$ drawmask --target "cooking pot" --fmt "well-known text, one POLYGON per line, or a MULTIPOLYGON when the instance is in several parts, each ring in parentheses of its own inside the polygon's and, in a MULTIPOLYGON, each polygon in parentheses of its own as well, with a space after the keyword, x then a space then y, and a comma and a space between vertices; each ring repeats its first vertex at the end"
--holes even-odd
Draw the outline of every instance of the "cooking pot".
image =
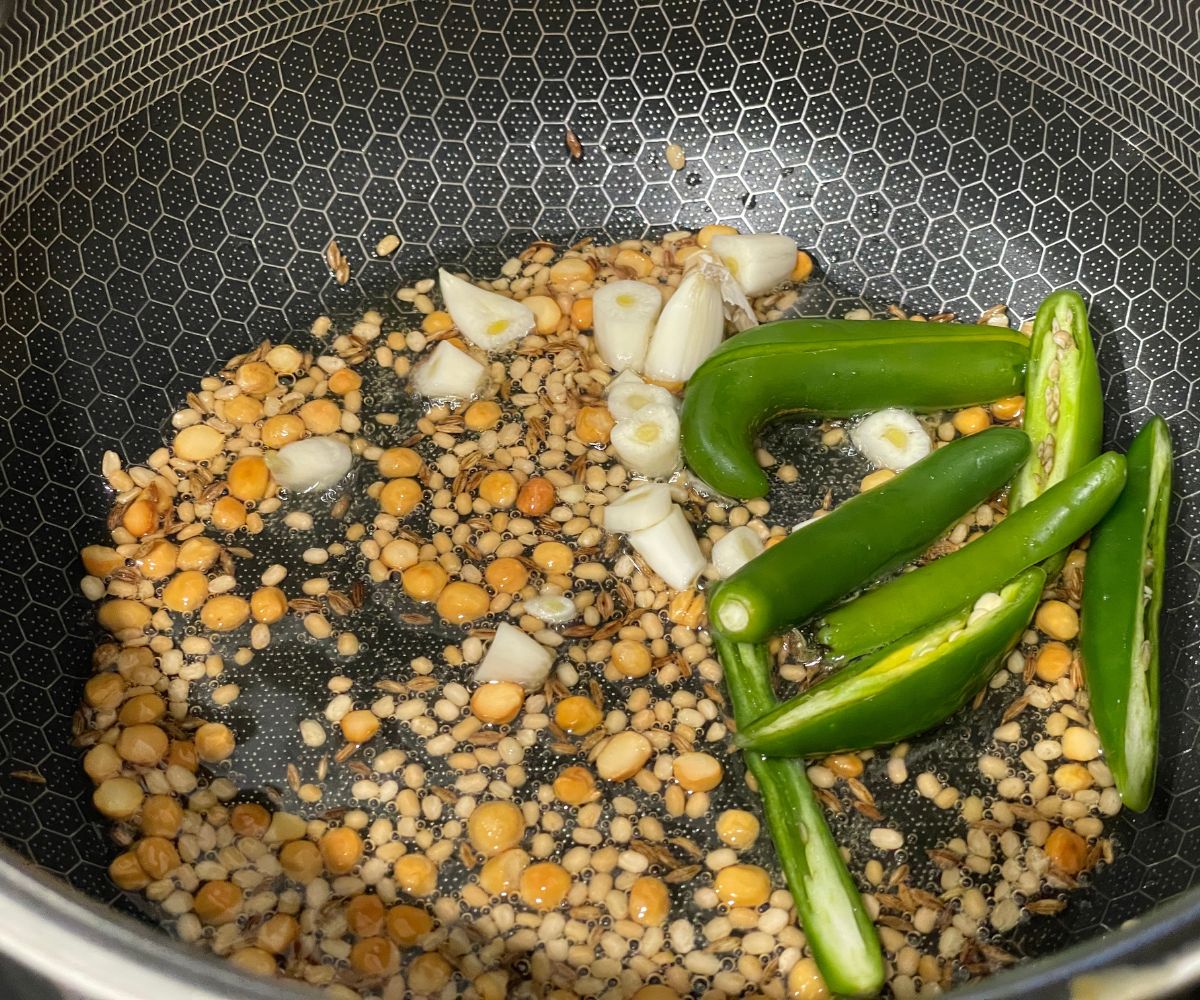
POLYGON ((1200 975, 1194 944, 1200 924, 1200 823, 1196 648, 1198 421, 1193 402, 1200 306, 1193 271, 1200 240, 1200 30, 1185 0, 973 0, 773 0, 752 6, 714 0, 450 3, 367 0, 21 0, 0 15, 0 448, 0 837, 0 937, 10 997, 55 995, 48 982, 85 997, 277 997, 293 989, 252 979, 159 933, 107 881, 110 847, 70 740, 92 640, 91 611, 78 592, 78 548, 99 538, 109 499, 98 469, 105 449, 144 455, 158 445, 163 421, 199 376, 266 337, 285 337, 324 312, 345 314, 450 260, 485 275, 535 237, 565 243, 587 234, 613 239, 721 221, 748 231, 784 231, 812 250, 821 271, 802 298, 804 311, 838 313, 863 304, 975 315, 999 301, 1024 318, 1052 288, 1075 287, 1088 299, 1105 384, 1108 443, 1124 446, 1150 411, 1168 416, 1179 456, 1165 616, 1160 783, 1149 811, 1115 820, 1116 859, 1075 892, 1063 914, 1023 923, 1011 944, 1031 961, 964 991, 965 996, 1059 995, 1095 976, 1111 996, 1166 995, 1200 975), (357 262, 349 285, 335 284, 322 253, 332 238, 357 262), (370 251, 383 233, 399 234, 401 249, 384 261, 370 251), (663 156, 669 142, 681 146, 687 165, 673 171, 663 156))

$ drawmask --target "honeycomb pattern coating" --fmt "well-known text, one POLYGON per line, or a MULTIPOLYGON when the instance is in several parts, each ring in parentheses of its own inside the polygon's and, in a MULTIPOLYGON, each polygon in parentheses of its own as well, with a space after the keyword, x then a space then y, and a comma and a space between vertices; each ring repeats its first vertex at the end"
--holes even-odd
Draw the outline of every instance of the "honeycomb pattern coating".
POLYGON ((89 809, 69 726, 91 644, 90 612, 77 594, 77 547, 100 537, 107 496, 96 471, 107 447, 137 459, 159 444, 162 420, 202 373, 261 339, 302 331, 319 312, 347 314, 444 262, 486 271, 534 236, 564 241, 587 235, 615 238, 721 220, 751 230, 782 230, 814 250, 824 274, 805 296, 807 310, 836 313, 863 302, 972 315, 1001 300, 1026 317, 1052 287, 1077 287, 1090 302, 1108 401, 1108 441, 1124 444, 1152 410, 1169 418, 1179 452, 1163 672, 1163 752, 1159 793, 1147 814, 1119 821, 1120 856, 1057 922, 1039 921, 1035 951, 1114 927, 1195 881, 1200 852, 1196 603, 1200 579, 1200 465, 1191 393, 1200 374, 1200 301, 1191 279, 1200 240, 1200 206, 1155 158, 1060 98, 978 55, 911 28, 814 4, 764 3, 756 10, 685 0, 660 6, 605 0, 595 7, 404 4, 305 31, 209 70, 100 135, 0 222, 0 658, 0 836, 26 855, 97 897, 109 898, 104 837, 89 809), (349 287, 332 284, 321 252, 336 237, 354 269, 349 287), (395 231, 403 245, 390 259, 374 259, 375 241, 395 231), (668 141, 684 147, 688 166, 672 173, 662 154, 668 141), (563 143, 568 123, 584 143, 583 159, 572 161, 563 143), (36 769, 44 786, 9 776, 36 769))

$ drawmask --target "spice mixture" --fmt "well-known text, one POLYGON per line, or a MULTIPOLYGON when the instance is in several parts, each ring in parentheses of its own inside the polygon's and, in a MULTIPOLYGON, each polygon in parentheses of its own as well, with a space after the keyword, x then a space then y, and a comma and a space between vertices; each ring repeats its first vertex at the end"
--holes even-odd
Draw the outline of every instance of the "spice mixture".
MULTIPOLYGON (((727 226, 610 246, 534 244, 482 286, 525 301, 537 330, 497 357, 469 348, 431 297, 432 278, 398 292, 402 320, 372 310, 350 324, 319 318, 301 345, 265 343, 201 382, 171 419, 168 443, 137 464, 106 454, 102 470, 114 492, 107 543, 85 548, 83 588, 103 630, 75 730, 98 810, 112 825, 114 883, 144 896, 171 931, 256 973, 303 979, 337 997, 705 997, 826 997, 734 746, 721 672, 706 630, 705 589, 671 590, 620 537, 603 531, 603 512, 632 479, 611 448, 606 388, 614 375, 592 346, 592 294, 611 279, 637 279, 670 295, 687 260, 727 226), (256 717, 255 726, 293 733, 295 760, 269 782, 246 786, 237 703, 279 633, 298 630, 327 675, 327 703, 306 718, 256 717), (447 340, 486 367, 486 386, 472 402, 419 409, 406 386, 412 368, 447 340), (295 441, 326 438, 348 444, 354 467, 303 498, 280 485, 305 471, 271 465, 266 456, 295 441), (554 667, 534 691, 513 680, 473 681, 499 626, 514 627, 548 652, 554 667), (385 619, 430 636, 421 656, 396 656, 373 622, 385 619)), ((1102 824, 1121 804, 1090 724, 1075 645, 1084 552, 1074 551, 1019 647, 991 683, 1007 704, 978 763, 980 794, 967 794, 910 765, 908 745, 811 762, 807 772, 828 812, 862 817, 867 835, 845 848, 885 947, 892 995, 926 997, 1015 961, 1005 937, 1021 922, 1059 911, 1082 875, 1112 854, 1102 824), (939 843, 916 842, 875 800, 890 785, 956 816, 958 835, 939 843)), ((747 525, 765 545, 788 534, 764 498, 723 506, 677 477, 673 489, 706 554, 730 530, 747 525)), ((1021 397, 923 420, 938 443, 1022 418, 1021 397)), ((798 633, 773 645, 783 680, 802 687, 825 673, 798 633)), ((962 546, 1005 516, 1000 502, 979 507, 933 548, 932 557, 962 546)), ((798 295, 789 289, 750 299, 760 321, 787 315, 798 295)), ((759 451, 760 463, 779 484, 817 475, 759 451)), ((825 449, 845 450, 847 430, 828 422, 818 431, 825 449)), ((350 267, 339 251, 328 256, 340 283, 350 267)), ((883 469, 861 480, 865 491, 892 475, 883 469)), ((803 282, 812 263, 801 253, 793 279, 803 282)), ((333 450, 307 459, 337 469, 333 450)), ((999 307, 979 322, 1009 325, 999 307)))

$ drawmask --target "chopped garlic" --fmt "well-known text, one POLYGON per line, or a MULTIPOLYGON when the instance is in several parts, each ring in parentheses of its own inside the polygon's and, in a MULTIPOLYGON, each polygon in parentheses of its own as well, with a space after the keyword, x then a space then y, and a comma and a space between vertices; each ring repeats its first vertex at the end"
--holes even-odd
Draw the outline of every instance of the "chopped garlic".
POLYGON ((655 572, 674 590, 684 590, 691 586, 707 565, 690 524, 680 506, 674 503, 666 518, 654 525, 628 533, 629 542, 655 572))
POLYGON ((460 332, 475 345, 488 351, 498 351, 532 332, 537 324, 534 312, 522 303, 493 291, 482 288, 441 268, 439 272, 440 287, 445 307, 460 332))
POLYGON ((353 460, 351 449, 341 440, 326 436, 316 436, 293 442, 274 452, 267 452, 265 461, 274 478, 283 488, 298 494, 324 490, 340 481, 349 470, 353 460))
POLYGON ((605 508, 605 530, 614 533, 625 533, 632 546, 672 589, 682 590, 691 585, 705 568, 706 562, 691 526, 680 506, 672 501, 670 487, 661 483, 646 483, 633 488, 605 508))
POLYGON ((930 453, 932 446, 929 434, 913 414, 903 409, 889 408, 870 415, 858 423, 850 432, 851 441, 861 454, 877 468, 901 470, 915 463, 930 453))
POLYGON ((458 400, 471 398, 478 393, 486 375, 486 368, 465 352, 447 341, 440 341, 429 357, 415 368, 410 377, 410 383, 420 395, 439 400, 458 400))
POLYGON ((604 507, 604 528, 611 533, 625 533, 653 526, 663 520, 669 515, 673 504, 670 487, 662 483, 641 483, 604 507))
POLYGON ((711 241, 711 249, 720 258, 746 295, 760 295, 769 291, 790 277, 796 265, 798 247, 791 239, 780 234, 765 233, 746 235, 717 235, 711 241))
POLYGON ((484 657, 475 670, 474 680, 477 685, 497 681, 508 681, 520 684, 528 690, 539 689, 548 677, 553 661, 553 656, 550 650, 520 629, 506 622, 501 622, 484 657))
POLYGON ((722 579, 727 578, 735 573, 764 550, 764 546, 758 535, 747 524, 733 529, 723 536, 712 547, 712 563, 722 579))
POLYGON ((615 370, 641 371, 649 341, 662 307, 662 295, 655 286, 634 280, 622 280, 610 283, 597 290, 593 296, 593 326, 596 348, 605 362, 615 370))
POLYGON ((549 625, 555 625, 564 624, 576 618, 579 611, 570 596, 544 591, 538 595, 525 601, 524 607, 525 612, 549 625))
POLYGON ((633 418, 639 411, 648 406, 655 405, 665 406, 675 409, 678 405, 677 398, 661 386, 637 381, 632 380, 615 382, 610 388, 607 397, 608 408, 615 420, 620 421, 633 418))
POLYGON ((681 462, 680 447, 680 421, 674 407, 652 404, 636 410, 633 415, 616 423, 611 432, 611 444, 623 464, 632 472, 651 478, 668 477, 677 470, 681 462))
POLYGON ((724 334, 724 306, 719 282, 708 279, 700 268, 687 274, 663 309, 650 342, 643 371, 651 377, 664 382, 685 382, 702 362, 720 343, 724 334))

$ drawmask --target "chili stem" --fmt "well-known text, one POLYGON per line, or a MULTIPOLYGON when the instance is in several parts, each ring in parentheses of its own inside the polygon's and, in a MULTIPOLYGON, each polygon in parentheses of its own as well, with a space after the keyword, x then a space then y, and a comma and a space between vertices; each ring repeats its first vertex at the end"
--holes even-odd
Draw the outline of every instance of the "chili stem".
MULTIPOLYGON (((844 996, 870 996, 881 990, 885 975, 879 940, 806 775, 803 761, 770 758, 748 751, 743 757, 759 788, 767 824, 811 950, 830 991, 844 996)), ((714 635, 738 726, 744 726, 778 706, 772 689, 770 656, 765 645, 735 643, 714 635)))

